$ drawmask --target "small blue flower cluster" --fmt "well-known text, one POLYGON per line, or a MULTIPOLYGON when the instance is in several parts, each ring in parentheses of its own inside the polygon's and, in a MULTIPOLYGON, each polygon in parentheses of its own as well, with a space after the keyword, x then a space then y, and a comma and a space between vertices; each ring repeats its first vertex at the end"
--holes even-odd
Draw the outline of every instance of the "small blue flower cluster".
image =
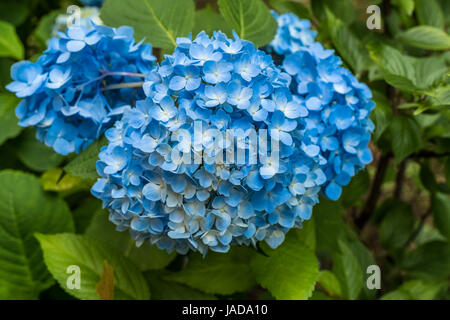
POLYGON ((112 28, 95 25, 91 28, 71 26, 66 31, 51 39, 48 48, 36 62, 22 61, 12 65, 11 72, 12 82, 6 88, 23 99, 15 111, 21 126, 34 126, 37 130, 37 138, 61 154, 65 155, 72 152, 79 152, 96 139, 121 115, 124 106, 131 104, 134 99, 144 98, 142 88, 126 88, 115 90, 114 84, 121 84, 126 87, 126 84, 140 79, 155 66, 155 58, 152 54, 152 47, 148 44, 135 43, 131 27, 112 28))
POLYGON ((302 98, 292 95, 289 89, 291 77, 275 66, 270 55, 256 49, 252 43, 237 38, 231 39, 216 31, 211 39, 203 31, 193 41, 189 38, 179 38, 174 53, 166 56, 162 64, 148 74, 144 86, 147 98, 137 102, 136 108, 126 108, 122 119, 105 132, 109 143, 101 150, 97 167, 100 177, 92 189, 92 193, 103 200, 104 206, 110 209, 110 220, 118 226, 118 230, 129 230, 138 244, 148 241, 162 249, 184 253, 191 249, 205 254, 209 249, 219 252, 227 252, 232 244, 256 245, 257 241, 265 240, 273 249, 281 244, 287 231, 293 227, 300 227, 303 220, 310 218, 314 204, 318 203, 318 194, 326 180, 326 175, 320 167, 327 159, 320 159, 317 146, 304 138, 313 125, 314 118, 310 120, 310 113, 302 98), (233 157, 240 152, 248 157, 242 163, 233 157), (258 149, 269 136, 271 141, 266 150, 258 149), (252 132, 259 132, 258 144, 250 138, 252 132), (279 145, 278 159, 271 159, 276 145, 279 145), (231 150, 233 154, 230 161, 220 161, 231 150), (249 158, 260 155, 260 160, 253 162, 249 158), (271 134, 264 138, 263 129, 271 134), (225 135, 223 140, 216 138, 225 135))
POLYGON ((315 157, 326 175, 325 195, 332 200, 336 200, 340 197, 342 186, 347 185, 355 174, 367 164, 372 161, 372 155, 368 145, 374 126, 369 117, 371 110, 375 107, 370 90, 365 84, 361 83, 346 69, 341 66, 342 62, 339 57, 335 56, 333 50, 327 50, 319 43, 314 41, 317 32, 310 30, 310 21, 299 19, 296 15, 288 13, 279 16, 274 13, 279 25, 275 38, 268 47, 267 51, 281 56, 282 60, 281 65, 282 70, 292 76, 291 91, 297 94, 303 106, 307 109, 309 114, 306 120, 306 128, 302 142, 309 146, 309 150, 305 150, 309 156, 315 157))

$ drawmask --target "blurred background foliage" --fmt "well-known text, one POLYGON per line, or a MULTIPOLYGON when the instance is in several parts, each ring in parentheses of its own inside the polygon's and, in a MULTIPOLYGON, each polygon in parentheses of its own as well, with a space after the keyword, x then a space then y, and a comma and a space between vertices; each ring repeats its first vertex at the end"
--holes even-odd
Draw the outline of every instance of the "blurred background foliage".
MULTIPOLYGON (((35 60, 44 50, 57 16, 65 12, 69 5, 82 3, 66 0, 0 0, 0 299, 121 299, 244 299, 448 299, 450 268, 450 50, 449 24, 450 0, 313 0, 309 1, 265 0, 266 6, 279 12, 292 12, 311 21, 319 33, 318 39, 327 47, 335 49, 347 67, 372 89, 376 106, 371 116, 376 126, 371 145, 375 161, 352 179, 337 202, 322 199, 303 229, 290 231, 284 244, 275 251, 263 246, 257 249, 235 248, 228 254, 209 253, 205 259, 193 252, 186 256, 170 254, 148 246, 136 248, 128 234, 116 232, 99 202, 90 195, 89 189, 95 176, 95 162, 101 142, 96 143, 79 155, 60 156, 36 140, 34 130, 19 128, 13 111, 19 100, 3 88, 10 80, 9 69, 14 62, 24 59, 35 60), (81 290, 71 290, 66 287, 67 265, 80 265, 83 271, 81 290), (365 23, 370 14, 365 11, 369 5, 377 5, 381 10, 381 30, 369 30, 365 23), (379 265, 381 272, 381 289, 370 290, 366 285, 368 265, 379 265)), ((175 36, 219 29, 229 33, 244 26, 231 24, 226 15, 222 16, 216 0, 165 0, 165 11, 184 7, 184 26, 172 30, 175 36)), ((151 21, 133 21, 131 10, 143 2, 135 0, 105 0, 100 17, 109 25, 131 24, 139 37, 152 42, 159 60, 174 47, 161 35, 151 21)), ((273 29, 248 31, 247 38, 263 46, 271 41, 273 29)), ((250 6, 262 6, 262 0, 247 0, 250 6)))

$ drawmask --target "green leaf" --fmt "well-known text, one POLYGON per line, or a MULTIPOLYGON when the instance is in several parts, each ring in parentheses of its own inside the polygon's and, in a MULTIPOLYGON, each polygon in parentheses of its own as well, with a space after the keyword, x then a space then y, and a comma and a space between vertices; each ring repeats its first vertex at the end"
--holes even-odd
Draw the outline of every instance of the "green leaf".
POLYGON ((172 281, 163 280, 165 276, 166 278, 170 273, 161 271, 160 272, 153 271, 144 273, 147 279, 152 293, 152 299, 155 300, 216 300, 215 296, 211 295, 189 287, 172 281))
POLYGON ((73 221, 68 207, 62 199, 48 195, 44 193, 37 178, 32 175, 20 172, 10 171, 0 171, 0 178, 0 226, 0 299, 36 299, 41 291, 52 285, 53 279, 46 269, 39 246, 34 236, 35 232, 47 233, 68 232, 74 231, 73 221))
POLYGON ((95 300, 99 299, 96 291, 96 287, 103 272, 103 264, 105 260, 114 269, 114 291, 115 299, 121 300, 126 299, 148 300, 150 297, 148 286, 141 272, 127 259, 111 247, 105 245, 98 241, 86 236, 63 233, 64 234, 50 235, 37 234, 36 236, 39 241, 44 254, 44 259, 48 269, 64 290, 68 293, 80 299, 89 300, 95 300), (68 279, 70 275, 66 272, 68 267, 74 265, 80 267, 80 289, 70 289, 67 285, 68 279))
POLYGON ((327 9, 328 27, 332 41, 334 45, 343 59, 351 68, 354 72, 359 73, 364 70, 367 70, 370 65, 370 60, 366 50, 360 41, 341 20, 337 18, 327 9))
POLYGON ((0 94, 0 145, 4 143, 8 139, 16 137, 23 129, 17 124, 18 120, 15 114, 15 108, 18 103, 18 99, 14 95, 4 94, 0 94))
POLYGON ((231 28, 235 30, 240 38, 251 41, 258 47, 263 46, 271 42, 275 34, 277 27, 277 22, 264 3, 260 0, 248 0, 244 1, 238 0, 218 0, 220 11, 231 28))
POLYGON ((115 225, 108 220, 108 214, 103 210, 97 210, 94 215, 90 224, 85 233, 95 239, 112 246, 126 256, 141 270, 160 269, 165 267, 174 259, 176 255, 174 252, 170 254, 163 250, 158 249, 156 246, 151 246, 147 243, 144 243, 140 248, 136 247, 136 242, 128 232, 120 232, 115 230, 115 225))
POLYGON ((411 280, 403 283, 400 287, 395 290, 384 295, 381 299, 384 300, 431 300, 435 298, 439 291, 446 287, 446 282, 429 282, 418 280, 411 280))
POLYGON ((371 114, 371 118, 375 125, 375 131, 373 135, 373 139, 376 143, 381 136, 389 126, 392 120, 393 116, 392 107, 389 101, 386 96, 377 91, 373 91, 373 101, 377 104, 371 114))
POLYGON ((342 213, 343 209, 340 203, 325 198, 321 198, 319 203, 313 209, 313 213, 316 229, 317 251, 320 252, 324 251, 329 252, 335 252, 339 249, 337 240, 342 237, 344 224, 342 218, 342 213))
POLYGON ((353 177, 349 185, 344 188, 340 200, 345 208, 349 208, 358 204, 362 202, 364 194, 366 194, 370 187, 370 178, 367 170, 361 171, 353 177))
POLYGON ((410 57, 402 55, 398 50, 378 42, 371 42, 367 46, 371 58, 383 72, 385 80, 391 85, 402 90, 409 91, 417 90, 418 88, 415 84, 414 63, 414 59, 410 57))
POLYGON ((104 213, 105 214, 102 208, 102 201, 93 197, 84 197, 80 202, 78 207, 72 210, 72 213, 76 229, 76 233, 84 233, 91 224, 91 222, 96 214, 104 213))
POLYGON ((339 252, 334 254, 333 259, 333 270, 334 274, 338 277, 342 286, 342 292, 345 298, 353 300, 357 298, 359 295, 363 286, 363 274, 358 260, 355 256, 352 251, 344 241, 338 240, 339 252))
POLYGON ((448 71, 444 59, 441 57, 428 57, 426 58, 418 58, 414 60, 414 70, 415 74, 416 84, 419 88, 427 89, 442 79, 442 78, 448 71))
POLYGON ((333 297, 337 297, 337 298, 342 296, 342 292, 340 283, 335 274, 328 270, 321 270, 318 277, 318 282, 327 293, 328 295, 333 297))
POLYGON ((421 137, 420 128, 415 119, 405 116, 396 116, 393 120, 390 126, 390 130, 392 137, 392 149, 394 154, 395 160, 397 164, 410 155, 419 149, 421 145, 421 137))
POLYGON ((280 13, 292 13, 296 14, 299 18, 311 19, 311 13, 308 7, 306 7, 303 3, 297 2, 294 0, 269 0, 269 2, 270 6, 280 13))
POLYGON ((225 295, 231 294, 237 292, 243 292, 251 288, 255 285, 255 280, 252 275, 249 264, 252 255, 254 254, 252 250, 246 247, 235 247, 225 254, 223 253, 209 252, 204 259, 199 253, 190 254, 187 266, 179 272, 168 275, 163 279, 177 282, 208 293, 215 293, 225 295))
POLYGON ((100 150, 102 146, 106 145, 107 141, 105 137, 101 136, 103 137, 95 141, 84 150, 64 167, 64 170, 70 174, 75 177, 79 177, 86 180, 97 180, 98 176, 96 169, 96 164, 100 150))
POLYGON ((438 189, 438 185, 433 173, 430 168, 428 163, 423 163, 420 168, 420 172, 419 173, 420 179, 424 187, 429 191, 433 193, 434 192, 438 189))
POLYGON ((436 192, 432 198, 432 207, 434 222, 434 224, 443 236, 450 240, 450 195, 438 192, 436 192))
POLYGON ((135 31, 135 36, 138 41, 144 38, 155 47, 166 49, 173 49, 176 45, 176 37, 186 36, 191 32, 194 24, 194 2, 191 0, 171 0, 168 4, 167 0, 106 0, 101 9, 100 17, 105 24, 110 26, 117 27, 124 25, 132 26, 135 31))
POLYGON ((444 25, 444 17, 443 12, 439 4, 436 0, 416 0, 416 14, 420 24, 423 25, 428 25, 443 29, 444 25))
POLYGON ((450 245, 448 242, 438 241, 430 241, 418 247, 409 253, 402 262, 402 266, 406 269, 409 275, 429 280, 444 279, 450 276, 450 245))
POLYGON ((308 220, 302 222, 302 229, 295 228, 291 229, 288 233, 285 241, 296 241, 307 247, 313 251, 315 251, 316 247, 316 230, 314 220, 314 216, 308 220))
POLYGON ((410 236, 414 228, 414 217, 410 206, 401 202, 392 202, 392 206, 386 210, 388 210, 381 224, 379 233, 380 241, 383 247, 387 248, 389 250, 394 250, 402 248, 410 236))
POLYGON ((208 35, 212 36, 214 31, 222 31, 230 37, 232 36, 232 31, 231 29, 223 17, 223 16, 214 11, 210 6, 206 8, 195 12, 195 22, 193 30, 193 35, 195 36, 202 31, 205 31, 208 35))
POLYGON ((448 50, 450 47, 450 36, 444 31, 435 27, 429 26, 417 26, 399 34, 398 38, 405 43, 411 46, 423 49, 434 50, 448 50))
POLYGON ((17 0, 15 1, 8 1, 0 2, 0 20, 4 20, 16 26, 22 24, 25 20, 30 12, 29 7, 26 1, 17 0))
POLYGON ((312 296, 319 273, 319 264, 314 252, 311 249, 297 241, 291 241, 287 238, 281 246, 273 250, 265 246, 264 251, 267 253, 268 257, 261 254, 254 256, 251 262, 251 266, 256 279, 261 286, 269 290, 272 295, 277 299, 290 300, 305 300, 312 296))
POLYGON ((337 17, 347 24, 351 24, 354 20, 356 16, 356 11, 354 6, 351 0, 338 0, 340 1, 332 0, 315 0, 311 2, 311 7, 315 16, 316 16, 317 20, 321 21, 327 18, 326 12, 327 8, 337 17))
POLYGON ((36 171, 45 171, 58 166, 62 162, 64 158, 63 156, 56 153, 52 148, 48 147, 43 143, 37 140, 36 135, 36 131, 32 128, 26 128, 22 134, 19 138, 16 145, 16 153, 21 162, 29 168, 36 171))
POLYGON ((45 15, 40 19, 39 23, 34 32, 34 36, 38 41, 40 46, 45 49, 46 45, 46 41, 51 37, 52 32, 57 16, 61 14, 65 14, 63 10, 54 10, 49 13, 45 15))
POLYGON ((84 189, 82 188, 88 189, 91 187, 83 182, 85 181, 79 178, 71 176, 70 174, 66 174, 61 168, 53 168, 43 173, 40 180, 44 190, 49 191, 62 192, 76 189, 77 190, 84 189))
POLYGON ((103 271, 101 275, 101 279, 99 283, 97 283, 96 287, 96 291, 101 300, 114 300, 114 271, 111 265, 105 260, 104 259, 103 266, 103 271))
POLYGON ((18 37, 16 33, 15 29, 13 25, 5 21, 0 21, 0 35, 1 33, 0 42, 0 57, 10 57, 14 58, 21 61, 24 57, 24 48, 22 43, 18 37))
POLYGON ((411 16, 414 10, 415 5, 414 0, 392 0, 392 4, 396 6, 405 14, 409 16, 411 16))

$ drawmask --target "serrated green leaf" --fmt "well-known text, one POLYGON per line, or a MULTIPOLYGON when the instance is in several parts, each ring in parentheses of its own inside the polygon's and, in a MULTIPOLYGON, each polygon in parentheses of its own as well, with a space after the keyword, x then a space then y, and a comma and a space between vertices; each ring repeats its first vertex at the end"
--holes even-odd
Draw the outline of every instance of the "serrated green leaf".
POLYGON ((164 280, 164 277, 169 275, 170 272, 158 271, 145 272, 145 277, 147 278, 152 294, 152 299, 155 300, 215 300, 218 299, 214 296, 175 282, 171 281, 164 280))
POLYGON ((392 148, 395 158, 395 162, 399 163, 408 156, 419 149, 421 145, 421 137, 420 128, 416 121, 412 118, 404 116, 396 116, 393 120, 390 126, 390 130, 392 137, 392 148))
POLYGON ((308 7, 303 4, 304 3, 297 2, 294 0, 269 0, 269 5, 273 8, 278 12, 283 13, 294 13, 300 18, 310 19, 311 17, 311 13, 308 7))
POLYGON ((103 22, 107 25, 118 27, 124 25, 132 26, 135 31, 135 37, 138 41, 144 38, 155 47, 166 49, 172 49, 176 47, 176 37, 186 36, 191 32, 194 24, 194 2, 191 0, 171 0, 168 4, 167 0, 106 0, 102 6, 100 16, 103 22))
POLYGON ((441 289, 445 288, 446 284, 445 282, 430 282, 418 280, 411 280, 403 283, 400 287, 395 290, 384 295, 381 299, 384 300, 431 300, 435 298, 438 293, 441 289))
POLYGON ((48 147, 43 143, 37 140, 36 135, 35 129, 31 128, 26 128, 23 132, 19 138, 16 145, 16 153, 21 162, 29 168, 33 170, 42 172, 58 166, 62 162, 64 158, 62 155, 56 153, 52 148, 48 147))
POLYGON ((416 0, 416 14, 420 24, 433 26, 439 28, 444 28, 444 17, 442 9, 439 4, 437 0, 416 0))
POLYGON ((0 226, 0 299, 36 299, 41 291, 51 286, 53 279, 46 269, 38 243, 34 237, 35 232, 47 233, 68 232, 74 231, 73 221, 68 207, 62 199, 48 195, 44 193, 37 178, 27 173, 12 171, 0 171, 0 178, 0 226))
POLYGON ((417 26, 399 34, 398 38, 405 43, 411 46, 423 49, 434 50, 448 50, 450 47, 450 36, 444 31, 435 27, 429 26, 417 26))
POLYGON ((96 164, 100 150, 102 146, 106 145, 107 141, 105 137, 103 137, 95 141, 84 150, 65 166, 64 170, 70 174, 75 177, 79 177, 86 180, 97 180, 98 176, 96 169, 96 164))
POLYGON ((379 235, 382 246, 389 250, 394 250, 402 248, 410 236, 414 228, 414 218, 412 212, 411 207, 404 203, 400 202, 392 202, 392 206, 388 208, 388 209, 380 227, 379 235))
POLYGON ((15 108, 19 101, 14 95, 6 94, 0 94, 0 145, 4 143, 8 139, 16 137, 23 129, 17 124, 18 120, 15 114, 15 108))
POLYGON ((272 295, 277 299, 290 300, 305 300, 312 296, 319 273, 319 266, 317 258, 312 250, 306 246, 296 241, 290 241, 286 239, 281 246, 273 250, 265 246, 264 252, 269 256, 260 255, 255 255, 251 262, 251 266, 256 279, 261 286, 269 290, 272 295))
POLYGON ((450 195, 439 192, 436 192, 432 198, 432 208, 434 220, 434 224, 443 236, 450 240, 450 195))
POLYGON ((100 277, 103 272, 103 264, 105 260, 110 264, 114 271, 114 295, 116 300, 129 299, 146 300, 150 298, 148 286, 143 276, 136 266, 114 249, 89 237, 81 235, 62 233, 63 234, 51 235, 36 234, 44 254, 45 263, 55 279, 66 292, 80 299, 87 300, 95 300, 99 299, 96 290, 96 285, 100 281, 100 277), (80 289, 70 289, 67 285, 70 274, 66 273, 69 266, 78 266, 80 269, 80 289))
POLYGON ((271 42, 275 34, 277 27, 277 23, 267 7, 261 0, 248 0, 244 1, 238 0, 218 0, 220 11, 231 28, 235 30, 240 38, 251 41, 258 47, 263 46, 271 42))
POLYGON ((220 31, 224 32, 227 36, 232 37, 232 30, 223 17, 223 16, 216 12, 210 7, 195 12, 195 23, 193 29, 193 35, 195 36, 202 31, 204 31, 210 36, 212 36, 214 31, 220 31))
POLYGON ((378 42, 372 42, 367 45, 370 56, 383 73, 385 80, 391 85, 402 90, 409 91, 417 90, 419 88, 415 85, 414 60, 410 57, 401 54, 398 50, 378 42))
POLYGON ((144 243, 140 248, 136 247, 136 242, 128 232, 120 232, 115 230, 115 225, 108 220, 108 214, 103 210, 97 210, 94 214, 89 226, 84 233, 95 239, 112 246, 123 254, 141 270, 161 269, 165 267, 175 258, 176 254, 174 251, 170 255, 166 251, 158 249, 156 246, 151 246, 147 243, 144 243))
POLYGON ((90 186, 84 183, 84 181, 80 178, 74 177, 69 174, 67 174, 60 168, 54 168, 44 172, 40 179, 43 189, 47 191, 53 191, 58 192, 69 191, 75 189, 79 190, 85 188, 89 189, 90 186))
POLYGON ((255 253, 250 249, 246 247, 235 247, 225 254, 221 253, 209 252, 204 259, 199 253, 190 254, 187 266, 179 272, 168 275, 163 279, 177 282, 208 293, 215 293, 225 295, 231 294, 237 292, 243 292, 255 286, 255 280, 251 272, 249 264, 250 259, 255 253))
POLYGON ((352 251, 344 241, 338 240, 339 252, 335 253, 333 257, 333 271, 334 273, 340 281, 342 288, 342 292, 345 298, 353 300, 358 297, 363 287, 363 274, 358 260, 352 251))
POLYGON ((340 285, 339 281, 335 275, 335 274, 328 270, 321 270, 318 277, 318 282, 321 286, 327 293, 329 295, 335 297, 341 297, 342 295, 341 285, 340 285))
POLYGON ((364 70, 367 70, 370 66, 370 60, 367 51, 360 41, 342 21, 334 16, 330 10, 327 10, 328 24, 328 28, 333 43, 339 53, 343 59, 351 68, 355 73, 359 73, 364 70))
POLYGON ((450 245, 448 242, 440 241, 432 241, 424 244, 409 252, 402 262, 402 266, 407 270, 408 275, 418 277, 429 280, 444 279, 450 276, 450 245))
POLYGON ((0 35, 1 33, 0 42, 0 57, 10 57, 14 58, 21 61, 24 57, 24 48, 22 43, 18 37, 16 33, 15 29, 13 25, 5 21, 0 20, 0 35))

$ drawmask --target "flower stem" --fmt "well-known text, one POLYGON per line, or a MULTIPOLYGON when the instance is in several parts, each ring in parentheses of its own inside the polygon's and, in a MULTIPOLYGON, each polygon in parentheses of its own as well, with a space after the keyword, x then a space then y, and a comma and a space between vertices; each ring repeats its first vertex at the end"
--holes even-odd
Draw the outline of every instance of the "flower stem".
POLYGON ((118 89, 125 88, 139 88, 143 86, 144 82, 142 81, 138 82, 121 83, 109 85, 101 89, 102 91, 118 89))

